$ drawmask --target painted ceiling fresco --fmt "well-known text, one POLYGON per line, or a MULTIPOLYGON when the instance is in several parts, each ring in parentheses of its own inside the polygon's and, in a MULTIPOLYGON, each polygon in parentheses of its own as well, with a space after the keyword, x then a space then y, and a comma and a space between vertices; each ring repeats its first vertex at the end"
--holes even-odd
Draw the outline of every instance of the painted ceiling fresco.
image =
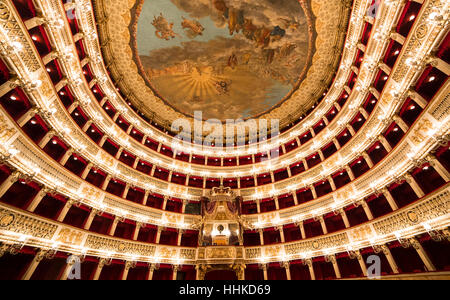
POLYGON ((311 53, 310 30, 304 10, 298 0, 143 0, 137 26, 136 39, 137 54, 140 66, 150 86, 159 97, 177 110, 187 115, 193 115, 194 111, 202 111, 204 119, 214 118, 219 120, 247 118, 261 114, 269 110, 289 97, 297 89, 307 70, 311 53))

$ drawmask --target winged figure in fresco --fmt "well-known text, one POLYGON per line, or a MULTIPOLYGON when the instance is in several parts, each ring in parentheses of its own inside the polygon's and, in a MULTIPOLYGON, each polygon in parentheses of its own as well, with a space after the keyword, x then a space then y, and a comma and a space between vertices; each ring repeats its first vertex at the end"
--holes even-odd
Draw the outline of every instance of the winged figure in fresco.
POLYGON ((172 39, 179 35, 173 31, 173 29, 174 23, 170 23, 163 17, 162 13, 157 17, 155 16, 153 21, 152 24, 156 29, 155 34, 158 38, 166 40, 170 40, 172 37, 172 39))
POLYGON ((197 37, 199 35, 203 35, 203 32, 205 29, 199 21, 195 20, 189 20, 182 17, 183 18, 183 22, 181 24, 183 29, 186 29, 186 35, 187 33, 188 37, 193 38, 197 37))

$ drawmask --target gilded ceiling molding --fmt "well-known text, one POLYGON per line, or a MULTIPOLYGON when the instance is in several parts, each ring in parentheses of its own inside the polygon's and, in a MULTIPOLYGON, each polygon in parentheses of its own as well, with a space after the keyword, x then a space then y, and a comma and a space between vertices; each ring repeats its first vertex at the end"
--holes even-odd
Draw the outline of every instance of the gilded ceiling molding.
MULTIPOLYGON (((103 75, 96 75, 101 77, 101 81, 97 81, 108 96, 109 91, 114 92, 107 98, 125 117, 136 128, 155 139, 164 143, 168 142, 163 133, 158 132, 153 129, 150 131, 140 126, 146 125, 140 122, 138 117, 128 116, 127 114, 135 115, 134 111, 128 110, 121 104, 115 102, 121 97, 116 95, 114 87, 110 88, 104 86, 106 78, 102 78, 103 75)), ((354 18, 350 24, 351 27, 357 26, 361 31, 363 22, 361 17, 366 13, 365 6, 366 5, 356 4, 354 8, 356 10, 354 18)), ((183 147, 183 151, 193 152, 195 148, 195 153, 198 154, 208 155, 213 149, 209 150, 209 149, 204 150, 200 147, 192 145, 193 149, 189 148, 183 147)), ((345 49, 343 57, 346 57, 348 51, 352 53, 346 61, 351 64, 352 60, 351 58, 356 54, 356 45, 353 44, 345 49)), ((80 21, 83 20, 80 24, 83 28, 84 24, 84 19, 89 25, 93 22, 89 11, 87 14, 81 13, 79 9, 78 12, 81 16, 80 21)), ((318 120, 320 114, 325 114, 329 108, 324 107, 320 108, 322 106, 322 102, 313 117, 318 120)), ((284 143, 292 136, 292 131, 289 131, 282 134, 281 137, 277 142, 284 143)), ((86 44, 88 52, 93 51, 97 51, 97 44, 91 41, 86 44)), ((332 89, 330 97, 338 97, 342 91, 334 91, 332 89)), ((91 64, 91 68, 96 74, 99 72, 104 72, 102 67, 101 70, 97 70, 97 66, 91 64)), ((350 69, 351 68, 341 68, 338 73, 339 76, 345 77, 348 75, 340 74, 342 69, 349 73, 350 69)), ((257 153, 251 151, 257 149, 252 146, 248 146, 246 151, 250 153, 257 153)), ((238 149, 230 152, 236 152, 236 155, 243 155, 244 153, 242 150, 238 149)), ((359 34, 353 30, 349 30, 353 35, 358 36, 359 34)), ((325 101, 327 106, 331 105, 330 98, 325 101)), ((104 23, 108 18, 102 17, 100 23, 104 23)), ((111 125, 107 125, 106 129, 110 128, 110 126, 117 127, 113 122, 111 125)), ((95 58, 99 55, 95 53, 91 55, 95 58)), ((84 31, 91 31, 91 28, 85 28, 84 31)), ((176 145, 172 145, 176 149, 180 147, 176 145)), ((98 63, 96 58, 94 63, 98 63)), ((93 101, 94 105, 96 105, 96 101, 93 101)), ((217 153, 221 156, 225 154, 217 153)), ((309 119, 310 115, 304 120, 309 119)), ((310 120, 312 125, 314 121, 310 120)), ((341 82, 339 85, 344 86, 341 82)), ((270 145, 274 147, 276 145, 270 145)))
MULTIPOLYGON (((106 65, 110 66, 112 74, 122 91, 129 96, 129 100, 135 103, 138 108, 145 110, 141 99, 148 101, 154 101, 154 105, 149 105, 154 111, 144 111, 147 115, 154 118, 164 115, 166 119, 158 124, 169 125, 174 120, 185 117, 164 105, 163 101, 154 96, 150 89, 146 87, 144 79, 136 76, 138 68, 132 59, 133 52, 130 46, 131 37, 128 28, 133 28, 133 18, 129 11, 135 7, 135 2, 124 5, 120 3, 110 3, 109 0, 94 2, 97 19, 103 20, 99 24, 99 34, 103 50, 106 65)), ((305 112, 328 87, 322 82, 329 81, 333 78, 323 77, 334 73, 329 68, 333 69, 337 63, 336 49, 341 49, 346 31, 344 24, 348 24, 348 2, 329 1, 328 3, 319 2, 314 0, 310 5, 315 16, 317 33, 316 46, 317 50, 313 59, 313 67, 309 71, 306 79, 295 94, 290 99, 269 113, 264 115, 264 119, 278 119, 283 120, 288 113, 295 118, 294 113, 299 111, 300 105, 292 103, 289 107, 286 103, 303 101, 307 99, 308 103, 303 105, 305 112), (335 17, 338 11, 339 17, 335 17), (332 36, 337 39, 330 38, 332 36)), ((292 119, 280 123, 291 123, 292 119)), ((310 20, 314 18, 311 15, 310 20)))

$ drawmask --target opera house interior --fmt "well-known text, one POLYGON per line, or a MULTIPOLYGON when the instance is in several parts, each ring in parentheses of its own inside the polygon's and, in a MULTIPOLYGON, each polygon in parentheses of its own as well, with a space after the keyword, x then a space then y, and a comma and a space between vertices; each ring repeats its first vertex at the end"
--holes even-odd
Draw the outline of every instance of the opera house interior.
POLYGON ((450 279, 450 4, 447 0, 19 0, 0 0, 0 280, 365 280, 450 279))

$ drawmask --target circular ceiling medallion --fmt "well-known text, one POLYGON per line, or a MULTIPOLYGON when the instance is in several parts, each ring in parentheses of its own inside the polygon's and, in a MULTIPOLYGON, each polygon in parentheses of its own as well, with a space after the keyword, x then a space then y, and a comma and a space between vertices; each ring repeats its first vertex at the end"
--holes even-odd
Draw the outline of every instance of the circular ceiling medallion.
POLYGON ((295 0, 238 0, 142 0, 137 12, 139 15, 132 42, 135 53, 135 60, 147 84, 159 98, 176 110, 188 116, 193 116, 195 111, 201 111, 203 119, 217 119, 221 120, 257 117, 269 111, 290 97, 298 88, 308 71, 313 53, 313 38, 315 31, 310 18, 311 13, 303 1, 295 0))

